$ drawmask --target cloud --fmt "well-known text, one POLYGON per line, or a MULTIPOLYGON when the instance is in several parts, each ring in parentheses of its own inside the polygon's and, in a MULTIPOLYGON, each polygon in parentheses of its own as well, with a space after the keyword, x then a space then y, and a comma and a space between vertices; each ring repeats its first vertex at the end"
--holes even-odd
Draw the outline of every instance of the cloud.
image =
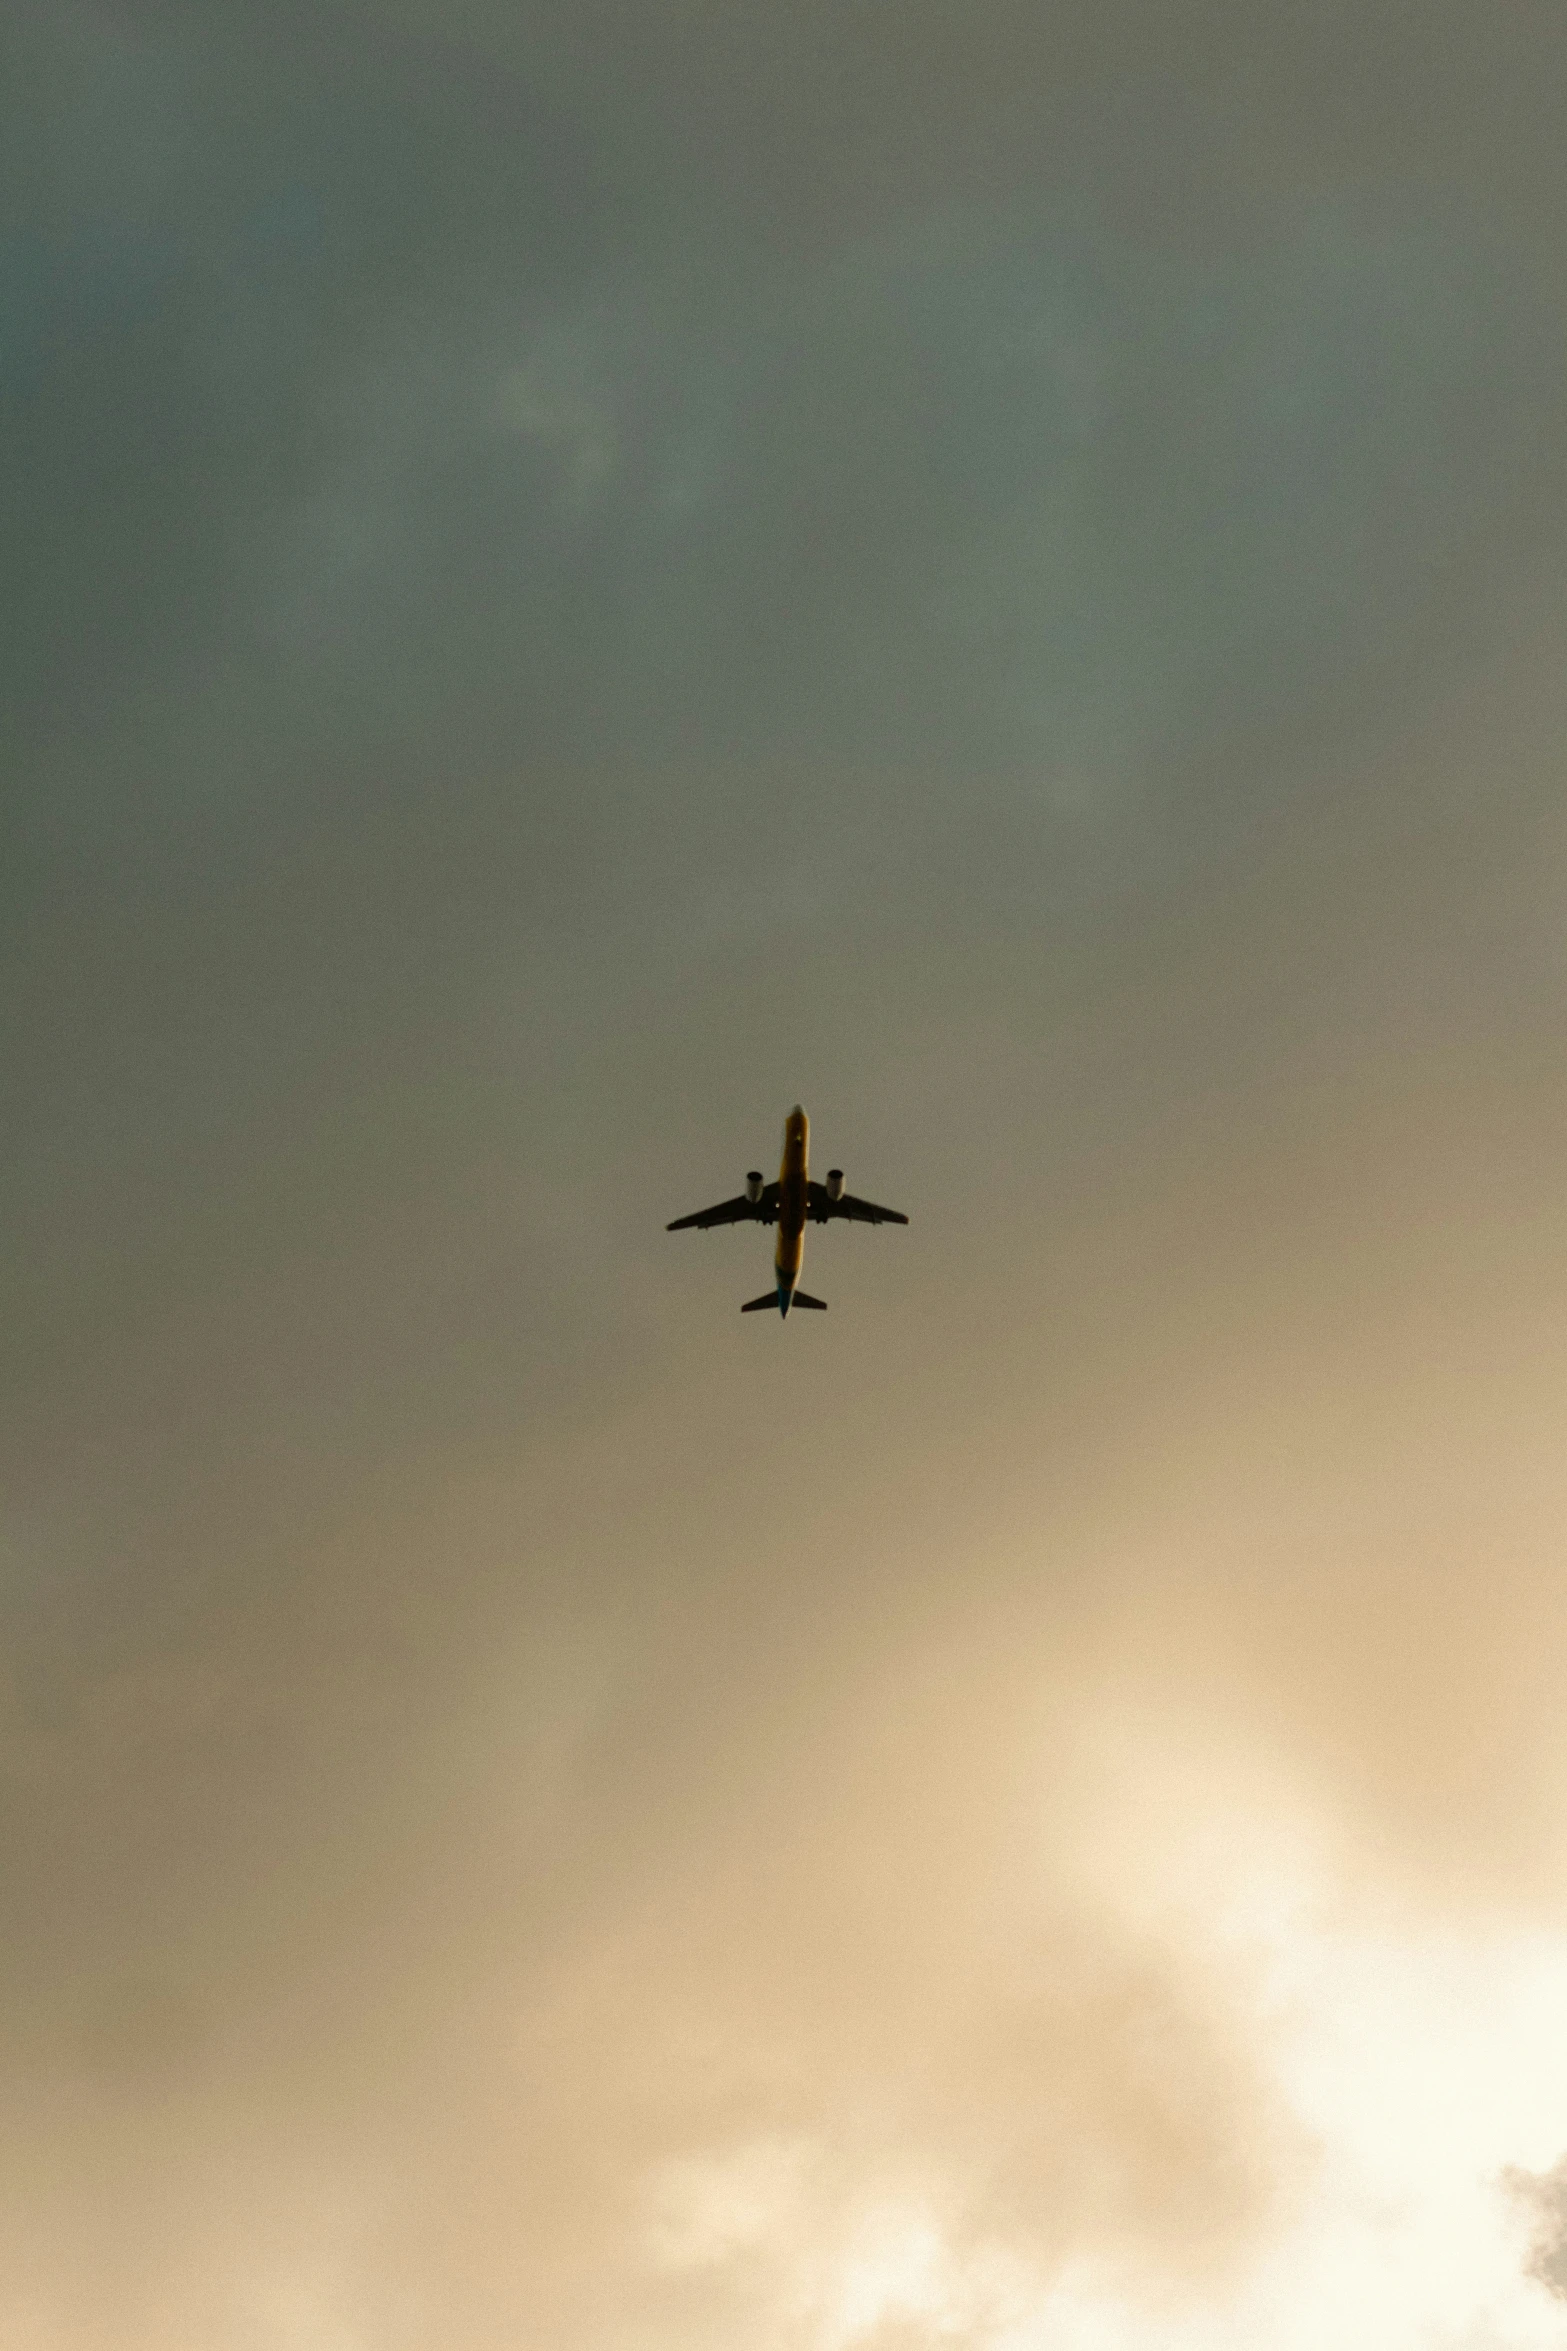
POLYGON ((1547 2171, 1537 2174, 1513 2165, 1502 2174, 1504 2186, 1530 2219, 1533 2238, 1525 2265, 1526 2274, 1559 2299, 1567 2300, 1567 2158, 1547 2171))
MULTIPOLYGON (((31 587, 12 615, 13 725, 57 743, 56 713, 160 732, 165 762, 219 767, 227 789, 330 746, 338 773, 382 732, 583 759, 778 758, 1029 770, 1068 799, 1183 756, 1215 726, 1299 725, 1365 672, 1405 659, 1460 591, 1474 614, 1521 538, 1548 528, 1560 325, 1481 205, 1411 206, 1395 185, 1258 197, 1245 233, 1160 242, 1120 219, 1070 170, 1059 190, 935 191, 918 207, 780 252, 741 212, 662 221, 651 193, 635 238, 615 237, 595 168, 594 127, 506 62, 482 107, 461 54, 393 42, 373 71, 327 43, 308 89, 274 47, 227 27, 206 44, 72 16, 56 36, 30 26, 59 114, 53 174, 77 156, 78 193, 38 194, 14 255, 18 470, 12 533, 31 587), (152 76, 171 115, 154 181, 99 121, 152 76)), ((1202 111, 1172 101, 1161 137, 1195 162, 1205 153, 1202 111)))
MULTIPOLYGON (((950 20, 940 6, 392 7, 366 12, 36 7, 7 23, 31 117, 1 142, 0 395, 8 404, 4 1169, 0 2205, 10 2332, 30 2351, 413 2351, 539 2344, 760 2351, 1422 2351, 1444 2329, 1535 2351, 1559 2313, 1520 2269, 1495 2180, 1561 2147, 1561 1155, 1561 146, 1544 70, 1560 21, 1438 9, 1418 58, 1388 8, 1291 22, 1206 4, 950 20), (824 1154, 914 1214, 907 1236, 816 1234, 825 1329, 755 1332, 743 1234, 677 1247, 665 1218, 732 1189, 803 1094, 824 1154)), ((1555 2264, 1556 2172, 1516 2173, 1555 2264)))

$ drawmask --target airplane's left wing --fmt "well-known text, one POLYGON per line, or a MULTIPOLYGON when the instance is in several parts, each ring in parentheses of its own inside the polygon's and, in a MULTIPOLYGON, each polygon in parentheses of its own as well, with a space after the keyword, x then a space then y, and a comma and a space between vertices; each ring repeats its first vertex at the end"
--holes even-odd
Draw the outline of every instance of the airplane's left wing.
POLYGON ((742 1221, 753 1221, 769 1224, 776 1221, 779 1185, 775 1182, 764 1186, 758 1199, 754 1201, 746 1194, 671 1222, 665 1229, 707 1228, 742 1221))
POLYGON ((838 1218, 875 1224, 892 1223, 906 1225, 909 1219, 901 1212, 843 1193, 833 1197, 824 1185, 813 1181, 808 1184, 807 1212, 814 1221, 823 1221, 838 1218))

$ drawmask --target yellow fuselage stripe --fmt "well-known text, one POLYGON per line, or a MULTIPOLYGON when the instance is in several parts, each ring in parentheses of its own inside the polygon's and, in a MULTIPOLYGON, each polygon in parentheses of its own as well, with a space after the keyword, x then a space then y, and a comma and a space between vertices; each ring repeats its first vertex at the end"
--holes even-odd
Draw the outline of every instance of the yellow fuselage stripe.
POLYGON ((780 1283, 792 1287, 796 1281, 803 1261, 808 1172, 809 1122, 803 1109, 796 1108, 785 1122, 783 1155, 780 1167, 775 1266, 780 1283))

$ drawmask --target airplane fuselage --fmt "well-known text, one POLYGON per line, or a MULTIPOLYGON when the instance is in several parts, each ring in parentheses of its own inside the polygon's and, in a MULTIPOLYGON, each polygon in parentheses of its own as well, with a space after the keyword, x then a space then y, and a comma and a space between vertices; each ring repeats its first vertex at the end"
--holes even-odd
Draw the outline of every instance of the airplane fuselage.
POLYGON ((783 1155, 780 1166, 775 1265, 781 1312, 786 1315, 802 1267, 808 1180, 809 1120, 802 1107, 796 1106, 785 1122, 783 1155))

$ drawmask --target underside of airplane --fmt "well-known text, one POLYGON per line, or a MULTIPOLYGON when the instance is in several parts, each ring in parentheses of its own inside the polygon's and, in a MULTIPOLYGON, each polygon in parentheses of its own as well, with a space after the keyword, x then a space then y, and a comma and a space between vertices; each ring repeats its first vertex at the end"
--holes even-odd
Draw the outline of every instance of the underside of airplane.
POLYGON ((740 1308, 745 1314, 775 1307, 783 1318, 795 1307, 825 1311, 825 1302, 798 1289, 806 1222, 827 1223, 836 1219, 874 1224, 908 1224, 906 1215, 847 1193, 842 1170, 830 1169, 824 1184, 808 1177, 809 1120, 798 1105, 785 1122, 783 1156, 778 1179, 768 1183, 759 1169, 748 1173, 745 1192, 735 1198, 670 1222, 669 1231, 746 1222, 777 1226, 774 1287, 740 1308))

